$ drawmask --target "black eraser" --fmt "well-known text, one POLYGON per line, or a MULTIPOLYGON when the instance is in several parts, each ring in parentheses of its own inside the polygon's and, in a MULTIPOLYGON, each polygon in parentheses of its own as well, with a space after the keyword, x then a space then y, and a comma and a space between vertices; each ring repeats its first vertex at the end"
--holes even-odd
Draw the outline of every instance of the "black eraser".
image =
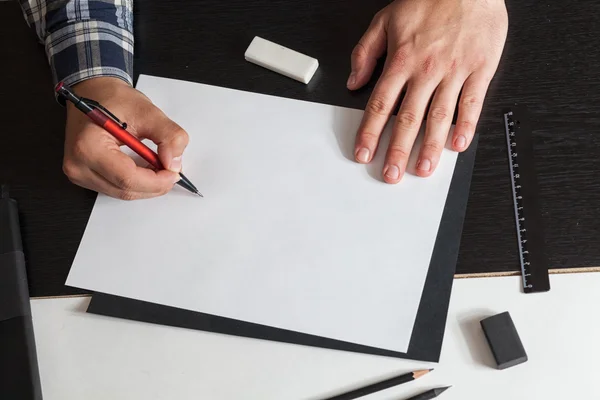
POLYGON ((505 369, 526 362, 528 358, 511 317, 507 311, 499 314, 489 317, 480 321, 483 330, 496 362, 498 369, 505 369))

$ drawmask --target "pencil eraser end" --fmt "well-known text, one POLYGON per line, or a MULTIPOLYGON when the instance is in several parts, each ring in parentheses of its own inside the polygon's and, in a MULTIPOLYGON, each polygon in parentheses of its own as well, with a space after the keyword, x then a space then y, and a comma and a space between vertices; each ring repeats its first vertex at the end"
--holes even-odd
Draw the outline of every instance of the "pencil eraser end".
POLYGON ((250 62, 306 84, 309 83, 319 66, 318 60, 275 43, 256 36, 250 44, 244 55, 246 60, 250 62))
POLYGON ((509 312, 504 312, 479 321, 480 323, 497 365, 500 370, 512 367, 525 362, 529 359, 528 358, 509 312))

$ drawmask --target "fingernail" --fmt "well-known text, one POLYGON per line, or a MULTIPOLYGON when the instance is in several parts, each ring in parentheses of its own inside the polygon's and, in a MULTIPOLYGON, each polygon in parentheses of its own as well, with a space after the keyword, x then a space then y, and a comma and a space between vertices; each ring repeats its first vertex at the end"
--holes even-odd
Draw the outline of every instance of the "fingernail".
POLYGON ((356 73, 352 71, 348 79, 347 83, 347 87, 349 87, 354 86, 354 85, 356 81, 356 73))
POLYGON ((370 151, 366 148, 361 148, 357 151, 356 156, 356 158, 359 162, 364 163, 368 163, 369 161, 370 151))
POLYGON ((460 135, 456 138, 455 143, 455 147, 463 149, 466 145, 466 138, 464 135, 460 135))
POLYGON ((181 180, 181 176, 178 174, 174 174, 173 179, 173 183, 175 184, 181 180))
POLYGON ((423 159, 418 162, 417 169, 424 172, 429 172, 431 168, 431 161, 428 159, 423 159))
POLYGON ((181 156, 180 156, 172 159, 169 169, 174 172, 180 172, 182 167, 182 160, 181 156))
POLYGON ((397 180, 399 177, 400 173, 400 169, 395 165, 391 165, 387 167, 384 173, 384 175, 390 179, 395 180, 397 180))

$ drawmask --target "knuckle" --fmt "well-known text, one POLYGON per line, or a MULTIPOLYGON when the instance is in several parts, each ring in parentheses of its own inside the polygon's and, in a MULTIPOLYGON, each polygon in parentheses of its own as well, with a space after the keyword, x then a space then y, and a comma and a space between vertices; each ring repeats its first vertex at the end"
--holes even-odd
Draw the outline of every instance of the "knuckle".
POLYGON ((449 117, 449 111, 447 107, 443 106, 435 106, 431 108, 429 116, 430 120, 434 122, 446 122, 449 117))
POLYGON ((132 174, 122 174, 117 176, 116 177, 115 182, 116 186, 124 190, 122 191, 124 192, 131 192, 134 185, 134 178, 132 174))
POLYGON ((125 201, 131 201, 137 199, 137 195, 135 192, 128 190, 122 190, 124 191, 120 191, 118 195, 118 198, 125 201))
POLYGON ((474 57, 471 64, 473 70, 477 69, 482 66, 485 65, 487 60, 485 54, 481 53, 479 53, 473 56, 474 57))
POLYGON ((64 159, 62 168, 64 173, 71 181, 78 180, 80 176, 80 170, 76 163, 70 160, 65 160, 64 159))
POLYGON ((443 144, 440 142, 436 140, 427 140, 423 145, 423 152, 436 154, 441 152, 443 148, 443 144))
POLYGON ((363 140, 370 141, 378 140, 379 136, 379 135, 369 131, 363 131, 359 133, 359 139, 363 140))
POLYGON ((418 124, 418 120, 417 115, 414 111, 410 110, 403 110, 398 113, 396 120, 396 124, 399 128, 404 130, 416 128, 418 124))
POLYGON ((189 141, 189 136, 187 132, 183 129, 181 127, 177 127, 174 132, 170 141, 170 144, 179 148, 184 148, 188 145, 189 141))
POLYGON ((457 73, 456 72, 459 64, 457 59, 453 59, 448 67, 448 73, 451 77, 452 76, 457 73))
POLYGON ((389 148, 388 149, 388 158, 397 160, 400 159, 406 159, 409 157, 410 153, 410 149, 408 149, 402 145, 400 144, 390 144, 389 148))
POLYGON ((189 142, 189 135, 184 129, 180 128, 177 134, 178 141, 179 139, 183 145, 187 146, 189 142))
POLYGON ((474 125, 471 121, 467 120, 457 121, 457 128, 459 128, 463 131, 461 132, 467 132, 465 133, 469 134, 474 131, 474 125))
POLYGON ((373 114, 381 116, 388 116, 391 111, 391 107, 382 97, 375 97, 371 98, 367 105, 367 112, 373 114))
POLYGON ((360 132, 359 132, 357 137, 356 144, 362 147, 367 146, 367 147, 371 147, 372 145, 377 143, 379 139, 379 135, 369 131, 362 131, 360 132))
POLYGON ((356 60, 361 60, 366 58, 367 56, 367 52, 365 47, 360 41, 354 48, 352 52, 351 57, 355 59, 356 60))
POLYGON ((421 71, 423 75, 430 75, 434 70, 436 66, 436 61, 434 57, 432 56, 427 56, 423 61, 420 66, 421 71))
POLYGON ((387 8, 389 7, 384 7, 375 14, 371 22, 371 27, 381 24, 385 22, 387 13, 387 8))
POLYGON ((404 69, 407 63, 408 57, 408 52, 403 49, 397 49, 392 55, 389 62, 389 69, 395 72, 404 69))
POLYGON ((478 95, 466 93, 466 94, 461 97, 461 106, 469 108, 477 108, 482 106, 482 100, 478 95))

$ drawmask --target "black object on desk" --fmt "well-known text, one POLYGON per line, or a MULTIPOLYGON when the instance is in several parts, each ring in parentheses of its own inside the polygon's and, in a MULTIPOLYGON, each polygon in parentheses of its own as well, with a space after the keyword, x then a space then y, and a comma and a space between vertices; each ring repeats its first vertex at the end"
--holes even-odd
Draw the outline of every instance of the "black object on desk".
POLYGON ((548 271, 548 260, 545 254, 545 244, 543 222, 539 203, 540 192, 537 180, 534 158, 532 124, 527 107, 521 105, 512 107, 504 115, 504 119, 508 152, 508 157, 512 188, 517 236, 524 291, 526 293, 543 292, 550 290, 550 285, 548 271))
POLYGON ((485 335, 497 364, 497 369, 504 369, 526 362, 528 358, 511 317, 508 312, 504 312, 487 318, 481 321, 481 325, 484 331, 485 335))
POLYGON ((8 187, 2 185, 0 201, 0 398, 5 399, 34 400, 42 400, 42 393, 36 351, 23 249, 21 239, 17 203, 8 197, 8 187))
POLYGON ((445 391, 451 387, 442 387, 440 388, 435 388, 412 397, 406 400, 430 400, 435 398, 445 391))

